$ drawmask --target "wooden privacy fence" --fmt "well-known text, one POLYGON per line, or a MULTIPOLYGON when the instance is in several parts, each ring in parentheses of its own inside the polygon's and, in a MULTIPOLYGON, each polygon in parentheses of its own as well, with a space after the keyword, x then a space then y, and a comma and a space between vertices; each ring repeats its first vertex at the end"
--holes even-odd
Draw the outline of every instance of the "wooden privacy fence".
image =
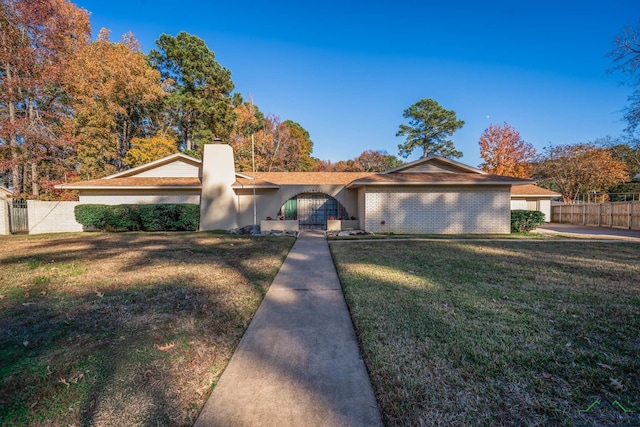
POLYGON ((581 225, 640 230, 640 201, 633 201, 630 202, 592 203, 568 205, 557 205, 551 207, 551 222, 560 223, 567 223, 581 225))

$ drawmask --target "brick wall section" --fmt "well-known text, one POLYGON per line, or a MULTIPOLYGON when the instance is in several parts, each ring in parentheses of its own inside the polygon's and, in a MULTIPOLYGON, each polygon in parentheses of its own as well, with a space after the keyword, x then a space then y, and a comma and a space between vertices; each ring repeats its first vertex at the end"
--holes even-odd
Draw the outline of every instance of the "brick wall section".
POLYGON ((29 234, 34 234, 64 232, 72 232, 83 231, 83 226, 75 221, 74 207, 80 202, 64 201, 55 202, 51 201, 41 201, 27 200, 28 214, 29 234))
POLYGON ((442 234, 504 234, 510 232, 510 186, 491 187, 459 187, 446 189, 430 187, 423 187, 409 190, 405 187, 367 188, 364 202, 366 211, 365 230, 377 233, 442 234))
POLYGON ((0 235, 10 234, 9 221, 9 213, 8 200, 0 198, 0 235))

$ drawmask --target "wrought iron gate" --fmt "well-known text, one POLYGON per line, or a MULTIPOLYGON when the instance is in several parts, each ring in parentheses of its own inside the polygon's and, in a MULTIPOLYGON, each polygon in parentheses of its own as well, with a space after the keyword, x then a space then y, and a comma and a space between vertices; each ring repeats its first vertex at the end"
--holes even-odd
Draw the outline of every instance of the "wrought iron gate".
POLYGON ((12 199, 9 203, 9 212, 10 232, 13 234, 28 234, 29 230, 28 222, 27 201, 26 199, 12 199))
POLYGON ((326 230, 327 226, 327 220, 331 217, 337 219, 341 217, 346 217, 346 212, 343 206, 335 199, 325 194, 307 193, 297 195, 296 208, 296 212, 299 223, 300 230, 326 230))

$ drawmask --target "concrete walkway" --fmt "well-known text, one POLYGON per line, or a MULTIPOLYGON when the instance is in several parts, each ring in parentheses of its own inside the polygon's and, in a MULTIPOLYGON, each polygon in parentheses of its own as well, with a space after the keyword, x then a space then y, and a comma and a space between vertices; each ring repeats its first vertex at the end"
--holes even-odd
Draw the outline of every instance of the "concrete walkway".
POLYGON ((350 317, 324 233, 303 232, 297 240, 275 279, 221 378, 195 424, 196 427, 214 426, 382 426, 381 418, 367 372, 359 351, 350 317))

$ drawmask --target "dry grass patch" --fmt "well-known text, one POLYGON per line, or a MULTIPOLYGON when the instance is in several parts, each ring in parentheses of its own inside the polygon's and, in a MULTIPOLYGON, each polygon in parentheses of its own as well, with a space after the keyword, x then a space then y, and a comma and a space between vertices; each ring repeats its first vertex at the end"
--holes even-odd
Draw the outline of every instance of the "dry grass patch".
POLYGON ((386 425, 571 425, 582 416, 576 411, 587 408, 594 400, 622 403, 627 409, 640 410, 640 245, 627 243, 525 242, 332 242, 331 248, 386 425))
POLYGON ((0 244, 0 425, 191 425, 223 370, 293 243, 291 238, 221 236, 207 233, 126 233, 122 234, 80 234, 60 236, 2 237, 0 244))

